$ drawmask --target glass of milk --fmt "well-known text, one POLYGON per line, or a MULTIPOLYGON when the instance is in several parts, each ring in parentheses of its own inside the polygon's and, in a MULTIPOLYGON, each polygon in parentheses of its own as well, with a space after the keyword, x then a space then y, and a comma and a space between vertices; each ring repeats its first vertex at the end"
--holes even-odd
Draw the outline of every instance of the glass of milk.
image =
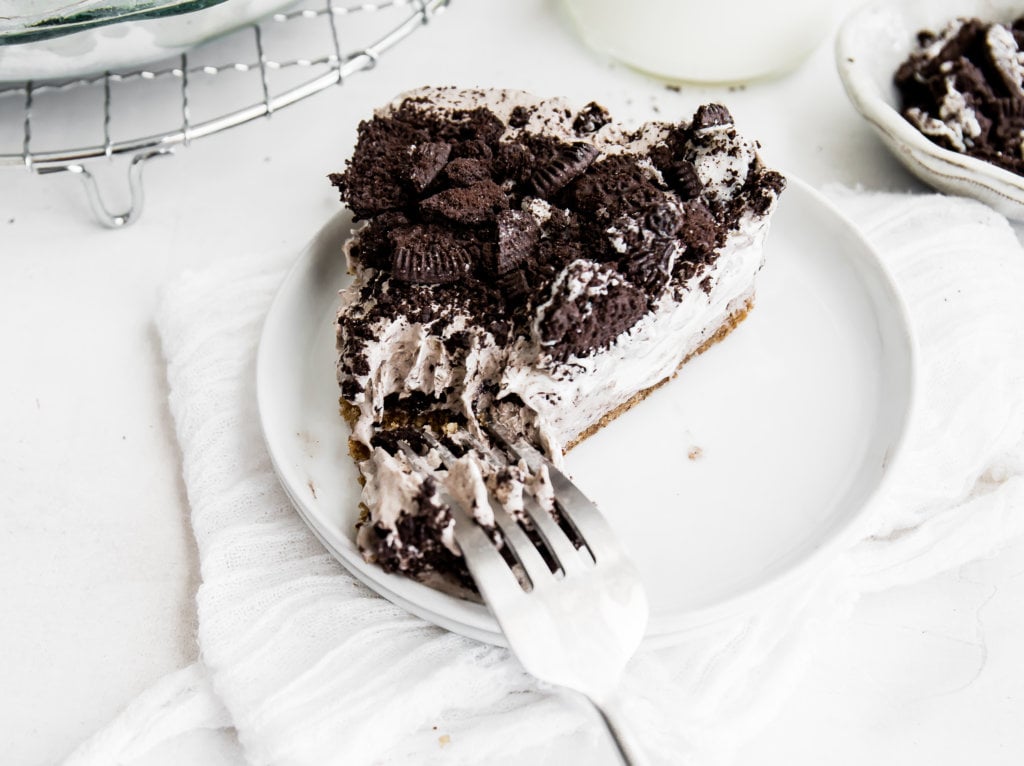
POLYGON ((834 0, 633 0, 563 0, 587 44, 635 68, 670 81, 713 83, 739 83, 783 74, 795 68, 811 53, 831 29, 834 0))

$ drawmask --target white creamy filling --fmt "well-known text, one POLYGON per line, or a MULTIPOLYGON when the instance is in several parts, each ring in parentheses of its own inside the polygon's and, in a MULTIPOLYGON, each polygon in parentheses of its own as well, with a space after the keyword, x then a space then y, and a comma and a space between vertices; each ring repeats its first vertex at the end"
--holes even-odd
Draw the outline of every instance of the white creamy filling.
POLYGON ((365 482, 362 494, 362 500, 368 508, 374 509, 375 519, 389 528, 393 528, 400 514, 416 506, 416 499, 420 493, 423 477, 415 473, 405 460, 392 455, 380 447, 374 449, 369 460, 364 462, 361 467, 365 482))
POLYGON ((709 128, 703 131, 705 143, 697 147, 697 155, 693 162, 704 189, 704 195, 712 199, 727 200, 733 198, 745 182, 749 168, 756 158, 756 147, 754 142, 735 134, 729 125, 709 128))
MULTIPOLYGON (((496 346, 492 334, 485 332, 475 332, 473 345, 460 362, 445 349, 444 339, 470 327, 470 321, 465 315, 457 315, 449 323, 442 337, 431 334, 426 326, 417 322, 410 323, 404 315, 378 320, 372 328, 374 338, 362 346, 371 373, 358 379, 365 389, 355 402, 361 412, 352 435, 356 440, 368 446, 373 435, 374 424, 380 420, 384 410, 385 399, 392 394, 405 395, 416 391, 442 400, 451 390, 459 391, 459 411, 474 423, 473 406, 481 385, 489 379, 496 377, 503 363, 504 352, 496 346)), ((348 301, 354 300, 363 286, 361 280, 346 289, 348 301)))
POLYGON ((548 426, 554 442, 562 448, 612 410, 673 374, 684 359, 692 354, 726 322, 753 294, 755 276, 763 264, 762 247, 768 223, 761 219, 748 224, 744 233, 732 235, 711 267, 712 283, 707 293, 699 286, 707 271, 696 274, 679 302, 666 295, 654 310, 616 340, 611 347, 586 357, 570 357, 565 364, 540 369, 536 363, 536 349, 533 342, 519 342, 502 376, 499 398, 515 393, 540 414, 540 421, 548 426))

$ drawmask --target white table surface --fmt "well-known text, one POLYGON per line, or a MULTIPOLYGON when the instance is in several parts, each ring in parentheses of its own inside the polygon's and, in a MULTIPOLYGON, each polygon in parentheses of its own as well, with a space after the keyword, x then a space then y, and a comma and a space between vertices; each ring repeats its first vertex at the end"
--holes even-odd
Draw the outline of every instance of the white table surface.
MULTIPOLYGON (((631 117, 686 117, 703 100, 724 100, 744 131, 760 138, 767 161, 818 186, 832 182, 889 190, 922 190, 888 154, 847 102, 832 64, 830 40, 789 78, 739 89, 686 87, 677 92, 593 55, 579 44, 550 1, 537 0, 455 0, 448 14, 382 59, 376 70, 271 117, 201 141, 146 168, 147 209, 138 224, 121 231, 102 230, 90 217, 81 186, 71 175, 40 177, 16 168, 0 171, 0 662, 0 763, 45 764, 59 760, 158 678, 196 658, 194 596, 199 576, 153 316, 163 284, 185 269, 270 248, 295 253, 340 204, 324 176, 343 167, 358 122, 377 103, 406 88, 428 83, 508 86, 602 102, 616 114, 631 117)), ((912 586, 865 598, 841 633, 828 639, 770 729, 739 750, 741 766, 817 764, 1021 764, 1024 755, 1024 545, 1016 543, 991 558, 912 586)), ((236 763, 238 755, 227 735, 206 735, 183 740, 147 763, 236 763)), ((548 754, 549 763, 574 763, 569 742, 548 754)), ((837 0, 838 13, 852 3, 837 0)))

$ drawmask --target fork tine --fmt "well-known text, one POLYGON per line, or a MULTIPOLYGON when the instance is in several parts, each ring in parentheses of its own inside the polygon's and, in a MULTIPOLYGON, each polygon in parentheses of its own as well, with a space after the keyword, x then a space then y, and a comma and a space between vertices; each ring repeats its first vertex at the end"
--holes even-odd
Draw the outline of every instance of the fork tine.
MULTIPOLYGON (((579 572, 586 567, 580 552, 562 529, 558 525, 550 513, 542 507, 533 496, 524 492, 524 512, 530 520, 534 529, 564 574, 579 572)), ((468 441, 479 452, 494 456, 505 464, 509 463, 513 454, 510 450, 495 451, 492 447, 483 443, 472 435, 468 435, 468 441)), ((447 449, 441 444, 437 445, 442 449, 447 449)))
POLYGON ((552 579, 552 573, 547 563, 517 521, 510 516, 499 504, 492 502, 491 505, 495 520, 512 552, 523 567, 534 588, 543 587, 545 583, 552 579))
POLYGON ((512 454, 522 458, 533 471, 539 470, 542 465, 546 465, 551 482, 556 504, 566 521, 573 526, 595 559, 617 559, 622 557, 621 548, 611 527, 592 501, 560 470, 532 446, 521 440, 516 440, 499 424, 491 423, 486 425, 487 430, 512 454))
POLYGON ((586 568, 586 564, 580 552, 570 540, 548 512, 533 497, 524 497, 524 509, 535 529, 566 575, 582 571, 586 568))
MULTIPOLYGON (((548 565, 518 522, 510 516, 501 504, 494 498, 493 493, 488 492, 488 502, 496 524, 500 529, 511 552, 522 566, 534 587, 538 587, 551 573, 548 565)), ((440 454, 443 462, 448 466, 458 460, 451 451, 431 434, 424 432, 424 440, 440 454)), ((473 445, 482 452, 487 449, 482 445, 473 445)))
POLYGON ((440 498, 448 505, 455 522, 455 537, 461 549, 468 568, 484 600, 496 610, 511 600, 527 595, 522 585, 506 561, 482 527, 473 520, 457 501, 444 493, 440 498))
MULTIPOLYGON (((485 531, 444 487, 442 483, 438 482, 438 497, 449 509, 455 524, 455 538, 463 552, 463 556, 478 588, 487 603, 505 603, 510 599, 524 594, 523 587, 505 559, 485 531)), ((417 465, 419 469, 430 475, 432 471, 423 458, 404 440, 399 440, 398 445, 409 461, 417 465)))

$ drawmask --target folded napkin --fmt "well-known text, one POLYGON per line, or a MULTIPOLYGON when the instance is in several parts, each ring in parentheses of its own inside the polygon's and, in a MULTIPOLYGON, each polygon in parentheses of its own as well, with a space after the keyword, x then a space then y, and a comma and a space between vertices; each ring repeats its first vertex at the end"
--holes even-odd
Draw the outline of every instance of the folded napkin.
MULTIPOLYGON (((444 764, 478 764, 539 748, 555 738, 576 734, 582 764, 602 760, 609 746, 592 711, 570 695, 534 682, 506 650, 481 644, 435 627, 397 608, 357 582, 329 556, 293 511, 272 470, 259 430, 254 388, 255 352, 261 322, 290 258, 273 256, 230 261, 182 277, 169 288, 157 321, 167 361, 171 398, 203 581, 197 595, 200 662, 159 682, 69 758, 69 765, 127 763, 175 735, 200 727, 234 727, 246 761, 255 764, 419 764, 444 755, 444 764)), ((981 556, 1024 531, 1024 254, 1006 220, 976 202, 939 196, 864 194, 833 188, 831 198, 866 233, 891 269, 907 302, 920 351, 921 395, 905 453, 857 544, 835 558, 813 583, 776 594, 771 608, 714 625, 667 650, 643 651, 631 662, 625 682, 626 711, 655 763, 728 763, 734 748, 768 722, 798 677, 817 640, 841 623, 860 594, 921 579, 981 556)))

